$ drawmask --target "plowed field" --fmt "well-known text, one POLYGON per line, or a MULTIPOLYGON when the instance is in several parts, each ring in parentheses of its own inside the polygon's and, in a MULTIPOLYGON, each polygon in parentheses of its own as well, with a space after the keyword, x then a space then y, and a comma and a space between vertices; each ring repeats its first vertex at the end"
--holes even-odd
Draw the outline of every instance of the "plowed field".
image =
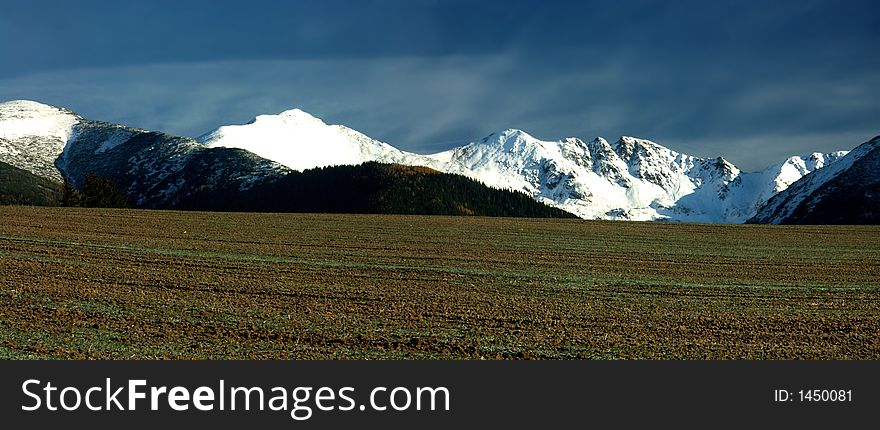
POLYGON ((0 358, 129 359, 173 358, 250 359, 474 358, 501 359, 633 358, 880 359, 880 227, 740 226, 458 217, 208 213, 58 208, 0 207, 0 358))

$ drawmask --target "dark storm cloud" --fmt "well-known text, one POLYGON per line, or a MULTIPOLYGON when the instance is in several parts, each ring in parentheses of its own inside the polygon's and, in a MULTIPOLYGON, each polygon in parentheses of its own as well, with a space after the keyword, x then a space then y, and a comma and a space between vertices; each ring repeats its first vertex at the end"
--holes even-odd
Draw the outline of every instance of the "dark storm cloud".
POLYGON ((88 67, 168 62, 258 59, 374 58, 408 56, 439 56, 453 54, 479 54, 503 49, 510 29, 498 24, 529 10, 513 2, 337 0, 305 1, 177 1, 159 0, 134 2, 84 0, 75 2, 31 0, 14 3, 4 24, 4 34, 17 35, 0 42, 0 53, 10 61, 1 73, 7 75, 59 67, 88 67))
POLYGON ((27 98, 71 107, 84 115, 194 136, 222 124, 246 122, 256 115, 301 107, 330 122, 343 123, 401 148, 423 152, 439 151, 503 128, 519 127, 541 138, 635 135, 649 138, 679 150, 703 156, 723 155, 746 168, 758 168, 794 153, 850 148, 880 132, 880 5, 872 1, 831 2, 807 1, 748 2, 646 1, 614 2, 481 1, 119 2, 24 2, 6 4, 0 21, 0 99, 27 98))

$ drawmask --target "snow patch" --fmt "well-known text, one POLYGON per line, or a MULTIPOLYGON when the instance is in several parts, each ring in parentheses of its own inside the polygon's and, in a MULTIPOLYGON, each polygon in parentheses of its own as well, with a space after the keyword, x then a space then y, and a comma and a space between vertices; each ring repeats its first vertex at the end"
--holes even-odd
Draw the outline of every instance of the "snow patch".
POLYGON ((399 162, 406 158, 404 153, 389 145, 370 138, 344 126, 326 124, 321 120, 298 109, 292 109, 277 115, 260 115, 248 124, 224 126, 196 139, 208 147, 240 148, 293 169, 300 170, 326 166, 358 164, 367 161, 399 162))
POLYGON ((11 140, 32 136, 51 137, 66 142, 70 136, 74 125, 78 122, 79 118, 70 112, 62 109, 32 101, 19 100, 0 103, 0 137, 11 140))
POLYGON ((95 154, 100 154, 111 150, 126 142, 137 133, 137 131, 126 127, 117 127, 106 135, 106 140, 95 150, 95 154))

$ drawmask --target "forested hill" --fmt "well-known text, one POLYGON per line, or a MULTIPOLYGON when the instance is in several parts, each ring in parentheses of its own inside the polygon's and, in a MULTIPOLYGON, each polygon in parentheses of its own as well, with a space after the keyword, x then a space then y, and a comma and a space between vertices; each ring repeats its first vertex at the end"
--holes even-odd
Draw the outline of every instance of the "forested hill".
POLYGON ((0 204, 12 204, 46 206, 54 206, 60 204, 62 193, 62 185, 0 161, 0 204))
POLYGON ((572 214, 536 201, 524 193, 491 188, 475 180, 459 175, 443 173, 429 168, 369 162, 354 166, 338 166, 312 169, 301 172, 291 172, 281 179, 243 191, 239 189, 212 190, 208 192, 194 194, 181 200, 178 209, 201 210, 276 212, 421 214, 426 215, 464 215, 487 216, 577 218, 572 214))

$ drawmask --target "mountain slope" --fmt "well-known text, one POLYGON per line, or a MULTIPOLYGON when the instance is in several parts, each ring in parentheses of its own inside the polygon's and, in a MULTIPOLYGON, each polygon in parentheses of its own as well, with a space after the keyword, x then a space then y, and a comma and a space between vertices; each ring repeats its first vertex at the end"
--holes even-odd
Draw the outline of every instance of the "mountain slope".
POLYGON ((288 170, 273 162, 260 158, 247 151, 222 148, 207 148, 192 139, 136 129, 98 121, 84 120, 74 127, 75 135, 56 164, 74 186, 80 186, 86 174, 91 173, 112 179, 137 207, 174 208, 180 199, 198 191, 232 187, 247 188, 255 184, 283 176, 288 170))
POLYGON ((748 223, 798 224, 849 224, 876 223, 880 222, 880 145, 880 135, 862 144, 833 164, 801 179, 770 199, 748 223))
POLYGON ((4 205, 9 204, 46 206, 54 206, 59 205, 62 197, 62 186, 58 183, 0 161, 0 204, 4 205))
POLYGON ((35 175, 57 182, 62 182, 61 174, 55 167, 55 161, 62 153, 73 132, 73 128, 82 118, 67 110, 30 101, 18 100, 0 103, 0 161, 27 171, 35 175))
POLYGON ((575 218, 572 214, 544 205, 521 193, 490 188, 474 180, 458 175, 442 173, 429 168, 370 162, 353 166, 337 166, 312 169, 301 172, 292 172, 280 180, 259 185, 247 190, 233 189, 195 194, 180 202, 179 207, 184 209, 289 212, 418 214, 423 215, 456 215, 575 218))
POLYGON ((220 148, 208 148, 190 138, 178 137, 104 122, 85 119, 67 110, 28 101, 13 101, 0 104, 0 160, 44 178, 61 183, 62 177, 69 179, 73 186, 81 188, 86 174, 93 173, 111 180, 137 207, 174 208, 179 199, 193 193, 208 189, 233 186, 247 188, 261 182, 282 177, 289 169, 245 151, 220 148))

